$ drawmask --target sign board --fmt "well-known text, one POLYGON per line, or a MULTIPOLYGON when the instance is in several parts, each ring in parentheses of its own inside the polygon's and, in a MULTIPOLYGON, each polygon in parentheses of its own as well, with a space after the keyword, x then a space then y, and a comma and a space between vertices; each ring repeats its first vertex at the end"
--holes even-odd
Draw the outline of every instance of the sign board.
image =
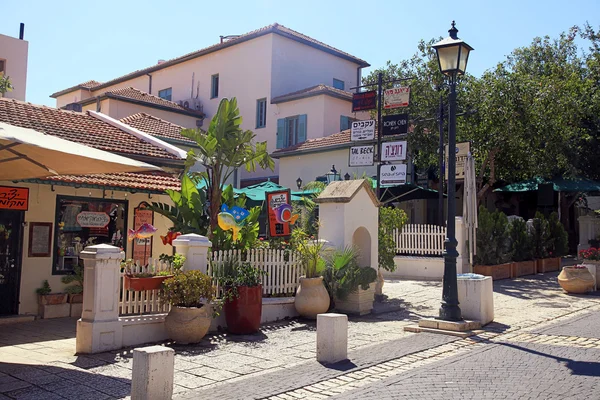
POLYGON ((102 228, 106 227, 109 223, 110 219, 109 215, 104 212, 83 211, 78 214, 76 218, 77 222, 81 227, 88 228, 102 228))
POLYGON ((351 129, 351 141, 372 140, 375 138, 375 120, 366 120, 364 121, 356 121, 352 122, 351 129))
POLYGON ((373 90, 374 91, 370 91, 355 93, 353 94, 352 105, 352 112, 368 110, 375 109, 377 106, 377 91, 373 90))
POLYGON ((383 109, 391 109, 403 107, 407 107, 409 105, 410 91, 410 87, 396 87, 398 88, 386 89, 384 92, 383 109))
POLYGON ((368 145, 364 146, 355 146, 350 148, 349 155, 349 167, 372 166, 374 163, 374 145, 368 145))
POLYGON ((407 164, 389 164, 387 165, 381 165, 380 167, 379 180, 381 185, 399 185, 406 184, 407 164))
POLYGON ((291 193, 289 189, 287 190, 275 191, 266 193, 266 198, 268 214, 269 237, 283 237, 291 235, 291 231, 289 222, 281 223, 277 222, 276 209, 284 204, 291 204, 291 193))
MULTIPOLYGON (((467 156, 467 154, 471 151, 470 146, 470 142, 456 143, 455 155, 456 159, 456 168, 455 179, 461 180, 464 179, 464 168, 467 156)), ((448 178, 448 148, 448 144, 445 147, 445 163, 446 167, 445 176, 447 180, 448 178)))
POLYGON ((386 142, 382 143, 381 154, 381 161, 402 161, 406 160, 407 154, 407 141, 395 141, 393 142, 386 142))
POLYGON ((408 122, 409 114, 397 114, 395 115, 387 115, 382 117, 382 135, 385 136, 404 134, 407 134, 408 130, 408 122))
MULTIPOLYGON (((133 259, 136 261, 140 261, 144 265, 148 264, 148 259, 152 254, 153 237, 147 238, 136 238, 133 242, 133 259)), ((139 206, 134 209, 134 230, 137 230, 145 223, 152 225, 154 224, 154 215, 153 211, 146 209, 148 203, 142 202, 139 206)))
POLYGON ((29 222, 29 236, 28 257, 49 257, 51 253, 52 223, 34 222, 29 222))
POLYGON ((0 209, 12 210, 17 211, 28 211, 28 202, 29 190, 28 188, 12 187, 0 186, 0 209))

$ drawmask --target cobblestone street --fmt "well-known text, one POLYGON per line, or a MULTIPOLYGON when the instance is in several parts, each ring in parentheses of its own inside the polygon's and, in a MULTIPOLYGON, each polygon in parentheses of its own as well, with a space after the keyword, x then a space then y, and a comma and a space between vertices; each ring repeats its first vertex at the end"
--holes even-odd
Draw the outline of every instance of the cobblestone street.
MULTIPOLYGON (((335 396, 375 398, 380 390, 390 398, 405 398, 421 392, 423 398, 441 396, 441 387, 447 387, 451 395, 469 398, 470 386, 477 379, 490 381, 479 398, 490 398, 515 376, 527 377, 520 380, 525 386, 514 393, 517 399, 526 390, 537 390, 545 399, 560 377, 584 392, 600 382, 597 376, 573 373, 598 366, 585 364, 598 359, 600 348, 600 318, 596 317, 600 304, 600 296, 567 296, 557 286, 555 273, 498 282, 494 283, 495 320, 482 335, 462 340, 451 336, 405 333, 403 327, 421 318, 436 316, 441 296, 441 282, 386 281, 384 291, 389 299, 377 308, 380 313, 361 318, 352 318, 349 324, 349 361, 328 368, 315 361, 315 323, 303 321, 285 321, 263 327, 259 334, 245 336, 211 335, 197 346, 175 346, 175 397, 224 399, 273 398, 323 398, 335 396), (553 382, 537 389, 527 385, 531 376, 544 377, 540 382, 553 382), (460 367, 446 377, 443 365, 451 362, 460 367), (420 385, 405 385, 408 376, 420 385), (492 371, 513 371, 503 375, 492 371), (471 376, 467 381, 458 378, 471 376)), ((110 352, 91 356, 74 356, 74 319, 63 320, 46 320, 3 326, 0 332, 0 398, 33 399, 85 398, 90 399, 121 398, 129 396, 132 358, 131 351, 110 352)))

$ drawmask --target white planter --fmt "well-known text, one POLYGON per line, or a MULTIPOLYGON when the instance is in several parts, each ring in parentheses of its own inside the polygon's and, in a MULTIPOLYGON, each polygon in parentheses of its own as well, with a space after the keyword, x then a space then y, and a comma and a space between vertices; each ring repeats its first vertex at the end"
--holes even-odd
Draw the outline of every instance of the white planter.
POLYGON ((582 265, 586 267, 590 272, 594 278, 596 283, 594 289, 594 290, 598 290, 599 287, 600 289, 600 261, 583 260, 582 265))
POLYGON ((371 283, 368 290, 364 290, 360 288, 356 291, 350 293, 347 298, 343 300, 335 298, 335 307, 337 311, 348 314, 354 314, 363 315, 370 314, 373 308, 375 292, 375 283, 371 283))
POLYGON ((492 277, 485 277, 481 275, 473 274, 461 274, 457 276, 459 305, 463 319, 479 321, 482 326, 492 322, 494 318, 493 293, 492 277))

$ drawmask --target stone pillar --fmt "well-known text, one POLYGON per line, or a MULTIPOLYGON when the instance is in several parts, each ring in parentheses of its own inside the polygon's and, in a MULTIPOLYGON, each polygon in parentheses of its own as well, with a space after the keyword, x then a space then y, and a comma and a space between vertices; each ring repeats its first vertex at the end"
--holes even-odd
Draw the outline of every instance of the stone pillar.
POLYGON ((347 359, 348 327, 348 318, 346 314, 326 313, 317 315, 317 361, 323 363, 335 363, 347 359))
POLYGON ((465 224, 463 222, 463 217, 455 217, 455 226, 456 231, 455 235, 457 242, 457 250, 459 254, 457 258, 457 274, 472 272, 470 270, 469 254, 469 250, 467 244, 468 236, 465 224))
POLYGON ((578 246, 577 251, 584 250, 590 248, 589 240, 594 239, 600 230, 600 220, 594 217, 590 216, 581 216, 578 218, 579 230, 579 242, 578 246))
POLYGON ((173 395, 174 371, 174 350, 170 348, 161 346, 151 346, 147 347, 133 349, 132 381, 131 394, 131 400, 171 400, 173 395))
POLYGON ((212 244, 208 238, 204 236, 196 234, 184 234, 173 240, 173 245, 176 249, 176 253, 185 256, 186 260, 183 269, 186 270, 199 270, 204 273, 207 273, 208 265, 208 252, 212 244))
POLYGON ((492 322, 494 318, 493 291, 493 287, 492 278, 474 274, 465 274, 457 276, 458 292, 458 297, 463 318, 480 322, 482 326, 492 322))
POLYGON ((76 352, 90 354, 119 349, 122 347, 122 324, 119 320, 120 272, 120 263, 126 255, 119 248, 103 244, 86 247, 79 255, 84 261, 83 309, 81 318, 77 321, 76 340, 76 352))

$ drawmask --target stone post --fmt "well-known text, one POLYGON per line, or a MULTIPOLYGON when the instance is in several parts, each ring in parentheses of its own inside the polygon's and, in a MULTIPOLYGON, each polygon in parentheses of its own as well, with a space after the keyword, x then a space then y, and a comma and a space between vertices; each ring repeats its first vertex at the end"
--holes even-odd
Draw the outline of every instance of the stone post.
POLYGON ((466 227, 463 221, 462 217, 455 217, 455 227, 456 231, 455 235, 457 242, 457 249, 458 253, 457 262, 457 272, 458 274, 471 272, 469 262, 469 252, 468 248, 467 243, 468 236, 466 231, 466 227))
POLYGON ((131 396, 131 400, 168 400, 172 399, 174 378, 174 350, 170 348, 161 346, 151 346, 147 347, 133 349, 132 381, 131 396))
POLYGON ((317 361, 323 363, 335 363, 347 359, 348 327, 348 318, 346 314, 326 313, 317 315, 317 361))
POLYGON ((124 254, 118 247, 103 244, 86 247, 79 255, 84 261, 83 310, 81 318, 77 321, 76 338, 76 352, 90 354, 113 350, 122 348, 122 324, 119 320, 120 270, 120 263, 124 258, 124 254))
POLYGON ((204 273, 207 273, 208 265, 208 252, 212 244, 208 238, 204 236, 196 234, 184 234, 173 240, 173 245, 176 249, 176 253, 185 256, 186 260, 183 269, 186 270, 199 270, 204 273))
POLYGON ((600 233, 600 220, 594 217, 590 216, 581 216, 578 218, 579 230, 579 242, 578 246, 577 251, 584 250, 590 248, 589 240, 595 239, 597 234, 600 233))

